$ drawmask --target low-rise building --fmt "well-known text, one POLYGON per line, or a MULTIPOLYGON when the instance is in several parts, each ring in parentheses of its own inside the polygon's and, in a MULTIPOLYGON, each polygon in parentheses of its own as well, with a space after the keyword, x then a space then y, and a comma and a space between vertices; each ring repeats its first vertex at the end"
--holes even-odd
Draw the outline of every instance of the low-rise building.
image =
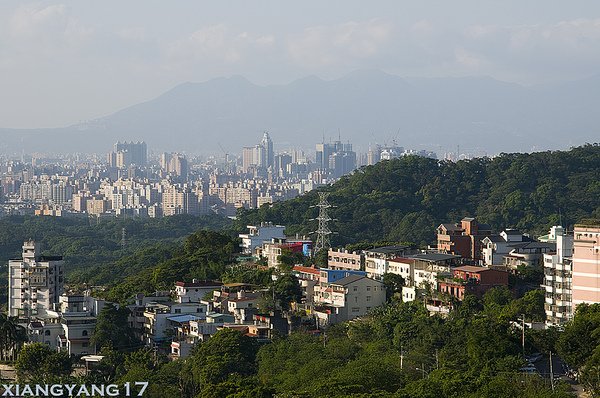
POLYGON ((364 253, 355 252, 350 252, 344 249, 328 249, 328 268, 336 270, 364 270, 365 264, 365 257, 364 253))
POLYGON ((527 236, 522 234, 520 231, 512 229, 506 229, 498 235, 492 235, 485 237, 482 241, 483 264, 487 266, 496 265, 501 265, 503 262, 503 257, 509 254, 512 249, 511 244, 530 241, 532 240, 527 236))
POLYGON ((446 253, 458 255, 467 260, 477 263, 481 260, 482 239, 492 235, 491 227, 486 224, 481 224, 474 218, 464 217, 459 224, 441 224, 437 229, 437 250, 442 253, 446 253))
POLYGON ((365 251, 365 269, 368 277, 380 280, 384 274, 388 272, 388 260, 398 257, 402 257, 416 253, 416 251, 407 246, 401 245, 397 245, 393 246, 388 246, 371 249, 365 251))
POLYGON ((285 237, 284 231, 286 226, 274 225, 271 223, 261 223, 261 226, 247 226, 249 232, 246 234, 238 234, 241 241, 242 252, 245 254, 253 255, 256 248, 262 246, 262 244, 272 241, 272 239, 284 239, 285 237))
POLYGON ((223 283, 214 281, 207 280, 201 281, 197 279, 193 279, 192 282, 183 282, 179 281, 175 283, 175 289, 176 301, 179 303, 189 303, 193 302, 197 303, 201 302, 206 295, 216 290, 220 289, 223 283))
POLYGON ((384 283, 361 275, 349 275, 321 287, 314 295, 315 308, 314 313, 318 321, 320 326, 342 322, 366 315, 369 311, 378 306, 383 305, 386 301, 386 293, 384 283))
POLYGON ((461 301, 467 293, 473 294, 480 297, 488 290, 494 287, 503 286, 508 286, 508 272, 504 270, 486 267, 470 266, 463 266, 452 269, 452 278, 446 278, 438 282, 438 290, 439 292, 456 298, 461 301))

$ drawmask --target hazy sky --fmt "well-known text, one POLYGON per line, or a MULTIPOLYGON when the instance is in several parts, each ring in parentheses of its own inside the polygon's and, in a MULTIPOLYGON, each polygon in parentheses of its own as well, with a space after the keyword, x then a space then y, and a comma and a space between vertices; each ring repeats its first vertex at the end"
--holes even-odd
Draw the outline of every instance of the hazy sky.
POLYGON ((406 1, 304 0, 300 1, 100 0, 46 1, 0 0, 0 127, 43 127, 62 126, 105 115, 132 104, 150 99, 184 81, 204 81, 218 76, 242 75, 259 84, 285 83, 312 74, 325 78, 337 78, 355 69, 375 68, 403 76, 442 76, 487 75, 504 80, 530 84, 564 81, 600 73, 600 0, 418 0, 406 1))

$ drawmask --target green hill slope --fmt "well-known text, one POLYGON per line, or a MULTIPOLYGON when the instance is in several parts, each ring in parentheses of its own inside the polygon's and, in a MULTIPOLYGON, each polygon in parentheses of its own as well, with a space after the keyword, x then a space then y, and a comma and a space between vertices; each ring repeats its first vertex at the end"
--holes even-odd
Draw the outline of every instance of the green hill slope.
MULTIPOLYGON (((364 241, 410 241, 418 243, 430 243, 434 241, 434 228, 442 222, 455 222, 466 216, 476 216, 482 222, 490 223, 496 229, 511 227, 534 234, 544 233, 550 226, 560 223, 569 227, 582 218, 600 216, 600 146, 596 144, 574 148, 568 151, 543 152, 528 154, 503 154, 494 158, 479 158, 455 163, 411 156, 379 163, 373 166, 364 167, 323 190, 330 192, 329 202, 336 207, 331 209, 332 229, 338 233, 332 236, 333 245, 342 245, 364 241)), ((286 225, 288 233, 308 233, 316 229, 316 221, 309 221, 317 216, 317 209, 309 207, 318 203, 318 193, 314 191, 296 199, 265 206, 257 210, 239 212, 238 228, 265 220, 286 225)))

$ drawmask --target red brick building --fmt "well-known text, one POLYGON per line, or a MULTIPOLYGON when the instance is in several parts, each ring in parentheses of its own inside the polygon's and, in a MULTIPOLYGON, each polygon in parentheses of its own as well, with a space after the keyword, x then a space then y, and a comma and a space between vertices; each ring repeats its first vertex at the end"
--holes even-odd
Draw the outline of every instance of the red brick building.
POLYGON ((453 269, 452 277, 439 282, 438 287, 439 292, 451 295, 459 300, 463 300, 465 293, 470 293, 480 297, 488 290, 494 287, 501 286, 508 286, 508 271, 500 269, 474 266, 464 266, 453 269))
POLYGON ((459 224, 441 224, 437 229, 437 249, 439 252, 458 255, 465 259, 478 263, 482 260, 482 245, 481 241, 492 234, 491 227, 486 224, 479 224, 475 218, 463 218, 459 224))

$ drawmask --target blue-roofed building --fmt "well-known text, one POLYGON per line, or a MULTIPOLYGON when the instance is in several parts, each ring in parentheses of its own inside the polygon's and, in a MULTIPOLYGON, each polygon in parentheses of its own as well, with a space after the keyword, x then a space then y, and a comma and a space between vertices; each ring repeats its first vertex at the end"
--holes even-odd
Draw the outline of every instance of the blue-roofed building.
POLYGON ((320 274, 319 283, 333 283, 339 280, 352 275, 359 276, 366 276, 366 272, 357 270, 336 270, 324 268, 320 268, 320 274))

